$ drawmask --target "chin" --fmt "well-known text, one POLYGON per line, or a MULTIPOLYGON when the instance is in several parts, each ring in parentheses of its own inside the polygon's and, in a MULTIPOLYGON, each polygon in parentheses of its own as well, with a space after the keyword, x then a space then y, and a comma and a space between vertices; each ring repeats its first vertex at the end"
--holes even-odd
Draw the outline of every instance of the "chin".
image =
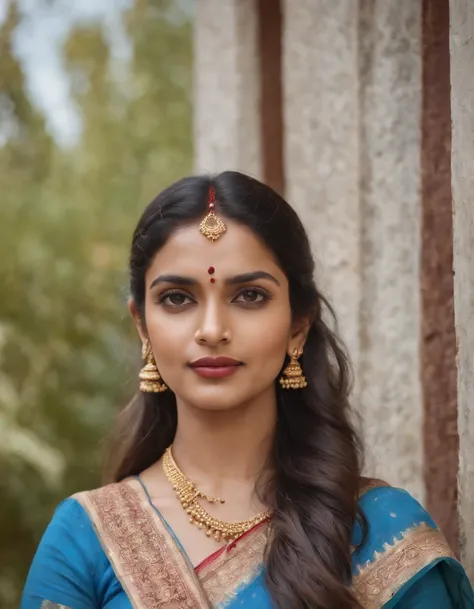
POLYGON ((228 387, 217 386, 213 387, 203 388, 198 389, 188 396, 181 396, 182 401, 197 409, 204 411, 229 411, 235 409, 244 404, 247 400, 245 396, 238 397, 235 390, 228 387))
POLYGON ((234 410, 239 408, 239 405, 229 405, 229 403, 222 402, 218 402, 214 404, 207 403, 205 404, 193 404, 194 407, 200 410, 210 412, 218 412, 229 411, 234 410))

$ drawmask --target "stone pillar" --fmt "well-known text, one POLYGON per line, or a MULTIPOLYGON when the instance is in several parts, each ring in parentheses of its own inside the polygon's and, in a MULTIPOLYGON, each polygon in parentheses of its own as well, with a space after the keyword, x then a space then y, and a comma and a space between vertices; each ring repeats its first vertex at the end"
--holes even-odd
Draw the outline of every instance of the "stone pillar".
POLYGON ((284 6, 284 81, 285 167, 288 198, 300 214, 309 232, 316 256, 322 266, 317 278, 333 302, 340 318, 341 333, 348 346, 354 362, 357 382, 355 400, 365 421, 365 436, 368 449, 368 473, 383 477, 393 484, 402 485, 419 498, 423 497, 421 425, 422 412, 419 356, 420 320, 419 292, 420 176, 420 116, 421 94, 420 29, 421 4, 419 0, 365 0, 359 3, 352 0, 286 0, 284 6))
POLYGON ((452 177, 453 215, 455 320, 458 352, 458 422, 460 446, 459 503, 461 538, 461 555, 470 577, 474 577, 474 112, 474 5, 471 0, 450 0, 451 95, 452 133, 452 177))
POLYGON ((360 350, 360 409, 366 421, 366 442, 374 457, 376 473, 393 483, 406 488, 420 499, 424 499, 421 432, 422 426, 422 406, 419 353, 420 333, 419 256, 420 244, 420 135, 421 81, 420 40, 421 1, 417 0, 390 0, 383 2, 361 1, 359 30, 360 108, 361 259, 360 350))
POLYGON ((283 36, 284 144, 286 183, 286 195, 301 217, 310 237, 318 265, 317 282, 335 303, 342 331, 356 365, 359 352, 358 320, 360 295, 360 270, 359 147, 357 45, 357 3, 352 0, 283 0, 284 25, 283 36))
POLYGON ((257 177, 261 175, 261 134, 259 112, 260 86, 257 25, 257 14, 255 0, 199 0, 196 5, 194 56, 195 66, 194 120, 195 130, 195 171, 212 173, 227 169, 240 170, 257 177))

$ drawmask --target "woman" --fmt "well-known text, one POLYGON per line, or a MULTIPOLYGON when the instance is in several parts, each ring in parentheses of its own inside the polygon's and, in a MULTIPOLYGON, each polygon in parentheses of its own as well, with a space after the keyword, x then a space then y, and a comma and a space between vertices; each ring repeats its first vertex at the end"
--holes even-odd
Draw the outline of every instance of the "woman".
POLYGON ((22 609, 57 608, 86 609, 227 608, 430 608, 474 607, 474 597, 468 580, 431 518, 409 494, 380 482, 361 479, 360 444, 350 421, 348 365, 340 344, 324 321, 329 307, 313 282, 314 264, 306 234, 294 210, 270 188, 240 173, 225 172, 214 178, 194 177, 181 180, 159 195, 146 209, 134 233, 130 261, 131 289, 130 309, 142 341, 144 366, 140 374, 141 398, 129 405, 121 415, 112 454, 111 484, 67 499, 59 506, 38 548, 24 591, 22 609))

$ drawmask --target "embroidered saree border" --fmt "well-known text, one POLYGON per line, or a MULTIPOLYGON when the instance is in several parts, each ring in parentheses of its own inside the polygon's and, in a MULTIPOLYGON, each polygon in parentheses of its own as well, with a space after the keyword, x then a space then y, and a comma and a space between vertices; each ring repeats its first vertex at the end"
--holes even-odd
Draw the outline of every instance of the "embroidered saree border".
POLYGON ((378 609, 386 603, 413 577, 421 570, 437 559, 444 558, 455 558, 445 539, 439 530, 423 523, 402 533, 402 538, 394 540, 393 545, 385 544, 383 553, 375 553, 375 559, 360 570, 358 574, 354 576, 352 586, 354 594, 360 605, 365 609, 378 609))
POLYGON ((71 609, 64 605, 55 603, 51 601, 47 600, 44 600, 41 605, 40 609, 71 609))
MULTIPOLYGON (((271 527, 268 522, 229 546, 213 560, 195 572, 159 516, 142 493, 138 482, 133 479, 74 495, 88 513, 103 548, 134 609, 158 609, 163 606, 172 609, 208 609, 212 607, 224 608, 235 599, 239 591, 257 576, 262 567, 271 527)), ((385 544, 383 551, 379 553, 353 577, 352 590, 362 609, 378 609, 391 599, 412 577, 435 560, 442 558, 455 558, 441 532, 424 523, 403 532, 392 544, 385 544)), ((364 492, 384 484, 375 480, 363 487, 364 492)), ((68 609, 45 603, 43 609, 68 609)))
MULTIPOLYGON (((230 601, 234 600, 239 589, 248 584, 257 576, 262 567, 265 548, 267 544, 269 531, 268 523, 256 531, 249 533, 239 541, 233 550, 225 550, 209 563, 197 569, 197 574, 213 607, 218 606, 224 608, 230 601)), ((389 485, 380 479, 364 478, 361 485, 359 497, 373 489, 389 485)))
POLYGON ((244 586, 250 584, 262 568, 265 549, 267 542, 269 525, 267 523, 260 526, 254 531, 247 534, 235 543, 230 545, 212 562, 197 570, 197 574, 210 602, 213 607, 223 608, 236 598, 238 591, 244 586))
POLYGON ((163 607, 170 609, 201 609, 210 607, 193 570, 159 517, 148 502, 144 500, 135 480, 128 480, 94 490, 80 493, 74 496, 88 513, 104 550, 134 609, 156 609, 163 607))

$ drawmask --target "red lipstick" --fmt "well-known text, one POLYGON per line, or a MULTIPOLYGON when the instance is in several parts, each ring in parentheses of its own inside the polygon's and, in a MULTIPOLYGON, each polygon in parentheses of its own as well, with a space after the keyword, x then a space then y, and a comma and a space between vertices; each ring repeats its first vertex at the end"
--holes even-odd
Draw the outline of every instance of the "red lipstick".
POLYGON ((205 357, 192 362, 188 365, 200 376, 206 378, 223 378, 234 374, 243 363, 234 359, 226 357, 219 357, 213 358, 209 357, 205 357))

